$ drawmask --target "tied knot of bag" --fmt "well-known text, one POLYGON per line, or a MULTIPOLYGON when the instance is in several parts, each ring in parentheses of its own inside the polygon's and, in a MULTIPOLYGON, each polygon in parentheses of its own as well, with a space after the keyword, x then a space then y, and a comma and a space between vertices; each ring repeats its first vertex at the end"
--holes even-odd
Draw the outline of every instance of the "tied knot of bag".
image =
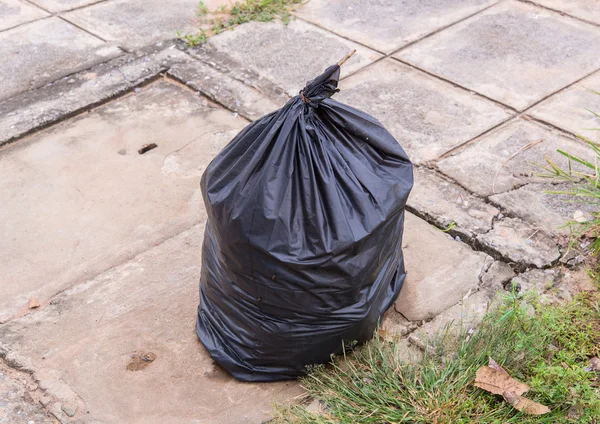
POLYGON ((330 97, 340 91, 337 87, 340 74, 340 68, 337 64, 331 66, 321 75, 313 80, 309 81, 304 88, 299 92, 302 102, 306 105, 313 107, 317 107, 320 102, 330 97))

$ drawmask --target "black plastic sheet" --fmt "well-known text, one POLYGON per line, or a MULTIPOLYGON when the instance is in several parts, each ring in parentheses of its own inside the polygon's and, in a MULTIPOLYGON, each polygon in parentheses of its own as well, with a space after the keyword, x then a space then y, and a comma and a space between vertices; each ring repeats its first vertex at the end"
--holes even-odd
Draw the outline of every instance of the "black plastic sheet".
POLYGON ((236 378, 245 381, 271 381, 294 378, 305 373, 306 365, 328 362, 331 354, 340 352, 344 341, 363 342, 371 338, 380 318, 398 296, 405 277, 402 243, 405 204, 413 183, 412 166, 404 151, 382 124, 367 114, 329 98, 337 91, 340 67, 336 64, 312 81, 282 108, 250 124, 235 137, 211 163, 200 181, 208 217, 203 247, 199 305, 196 329, 199 338, 213 358, 236 378))

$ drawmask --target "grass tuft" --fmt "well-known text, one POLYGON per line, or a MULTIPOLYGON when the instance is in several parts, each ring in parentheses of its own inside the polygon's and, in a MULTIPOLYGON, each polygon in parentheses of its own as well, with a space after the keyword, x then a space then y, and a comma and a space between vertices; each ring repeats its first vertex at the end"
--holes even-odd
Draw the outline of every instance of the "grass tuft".
POLYGON ((236 2, 232 7, 225 11, 229 16, 216 19, 212 29, 216 34, 241 24, 253 21, 266 22, 279 18, 286 24, 290 21, 291 16, 289 11, 289 7, 302 3, 304 0, 247 0, 240 2, 236 2))
POLYGON ((207 41, 208 37, 204 30, 200 30, 197 34, 182 34, 179 32, 177 32, 177 37, 186 43, 187 47, 194 47, 199 45, 207 41))
POLYGON ((269 22, 279 18, 286 24, 290 21, 291 17, 290 11, 293 6, 303 3, 306 0, 245 0, 236 2, 230 7, 222 6, 217 10, 213 11, 209 11, 205 4, 201 1, 197 4, 197 14, 201 23, 201 27, 197 34, 177 34, 178 38, 186 42, 188 47, 194 47, 204 42, 211 36, 229 29, 232 29, 241 24, 253 21, 265 22, 269 22))
POLYGON ((311 412, 301 405, 276 407, 275 423, 307 424, 358 423, 564 423, 597 423, 600 416, 600 377, 587 368, 588 357, 600 354, 600 292, 579 293, 571 303, 555 306, 541 305, 533 294, 510 294, 487 314, 478 330, 473 334, 460 330, 457 350, 448 350, 445 344, 448 339, 444 333, 430 342, 437 354, 426 354, 420 363, 408 363, 400 360, 399 344, 384 341, 376 336, 373 340, 343 358, 335 358, 331 364, 313 368, 301 382, 312 397, 319 399, 327 407, 324 413, 311 412), (476 388, 472 385, 477 368, 487 364, 490 356, 508 371, 511 376, 532 386, 526 397, 551 407, 551 413, 538 417, 527 416, 515 410, 501 398, 476 388), (536 314, 531 313, 532 304, 536 314))
MULTIPOLYGON (((589 217, 571 220, 566 224, 571 230, 573 235, 571 243, 571 247, 582 238, 587 238, 591 240, 589 250, 592 255, 597 255, 600 251, 600 175, 598 165, 600 158, 600 145, 582 136, 578 137, 586 142, 590 149, 590 158, 582 158, 561 150, 557 152, 568 159, 568 166, 566 170, 559 166, 548 157, 546 157, 547 166, 538 165, 544 172, 541 176, 571 183, 568 189, 559 191, 549 191, 548 194, 565 195, 571 197, 570 201, 588 204, 597 206, 595 210, 589 217), (578 172, 573 170, 573 162, 585 167, 586 172, 578 172)), ((595 117, 600 117, 597 113, 590 111, 595 117)))

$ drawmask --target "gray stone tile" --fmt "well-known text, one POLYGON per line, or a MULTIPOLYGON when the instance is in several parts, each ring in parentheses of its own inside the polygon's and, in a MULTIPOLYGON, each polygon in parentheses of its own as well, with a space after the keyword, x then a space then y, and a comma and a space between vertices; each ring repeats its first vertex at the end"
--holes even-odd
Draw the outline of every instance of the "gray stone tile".
POLYGON ((480 325, 485 315, 488 311, 492 303, 492 299, 489 294, 483 291, 479 291, 462 299, 459 303, 444 311, 438 315, 432 320, 426 323, 417 330, 416 334, 421 341, 428 342, 431 346, 435 345, 436 349, 445 348, 450 350, 455 347, 460 343, 460 336, 464 331, 477 329, 480 325), (439 344, 443 338, 444 342, 439 344))
MULTIPOLYGON (((558 148, 574 155, 584 157, 589 154, 588 150, 582 142, 572 140, 540 124, 524 120, 516 120, 486 135, 467 146, 462 151, 439 162, 438 166, 441 171, 455 180, 468 189, 482 196, 486 196, 508 191, 528 183, 537 182, 548 182, 547 178, 541 177, 542 169, 537 165, 545 165, 545 156, 562 166, 568 166, 568 160, 557 152, 558 148)), ((572 169, 584 171, 584 167, 580 165, 574 164, 572 169)))
POLYGON ((226 31, 210 39, 209 44, 218 51, 228 55, 243 65, 283 88, 289 96, 297 95, 307 82, 321 73, 329 66, 337 62, 352 49, 356 49, 357 53, 342 66, 342 77, 351 73, 369 64, 383 55, 378 53, 300 20, 293 20, 287 26, 280 22, 261 23, 251 22, 240 26, 231 31, 226 31))
POLYGON ((593 212, 597 210, 597 206, 579 202, 573 202, 573 198, 562 195, 550 194, 550 192, 563 191, 573 187, 566 183, 556 185, 549 183, 544 184, 528 184, 518 189, 491 196, 490 199, 512 213, 522 218, 538 228, 542 228, 547 232, 558 235, 569 235, 570 229, 565 226, 567 222, 573 220, 577 211, 589 216, 593 212))
POLYGON ((454 231, 469 237, 491 230, 493 218, 501 212, 496 208, 486 203, 459 186, 441 177, 431 170, 424 168, 415 168, 414 173, 414 185, 408 200, 409 207, 432 220, 441 228, 452 226, 454 231))
POLYGON ((477 15, 411 46, 396 55, 401 59, 517 109, 522 110, 558 90, 600 68, 600 28, 555 13, 535 6, 508 0, 477 15))
POLYGON ((177 49, 167 49, 140 57, 133 53, 124 55, 54 82, 38 89, 20 94, 0 103, 0 145, 10 142, 41 126, 46 126, 61 120, 68 116, 91 106, 104 102, 152 79, 161 72, 166 70, 175 63, 191 61, 189 56, 177 49))
POLYGON ((532 110, 528 111, 529 115, 575 134, 584 136, 592 141, 596 142, 600 141, 600 131, 593 128, 600 128, 600 118, 597 118, 590 110, 600 114, 600 93, 600 73, 596 73, 591 76, 553 96, 536 106, 532 110))
POLYGON ((476 290, 480 282, 481 277, 493 262, 491 257, 481 252, 475 252, 466 244, 456 241, 449 236, 408 212, 406 218, 403 245, 405 263, 407 268, 407 277, 400 294, 395 304, 395 309, 411 321, 425 320, 430 319, 459 302, 468 292, 476 290))
POLYGON ((178 31, 185 33, 198 30, 195 20, 198 0, 173 0, 166 3, 161 0, 115 0, 97 4, 70 12, 63 15, 64 18, 107 40, 127 49, 136 49, 162 40, 175 38, 178 31))
POLYGON ((110 103, 5 148, 0 153, 0 230, 0 239, 10 241, 8 249, 0 249, 0 275, 8 276, 0 288, 0 322, 26 307, 31 295, 43 304, 59 291, 112 267, 197 223, 204 215, 198 181, 207 164, 247 122, 185 90, 167 82, 157 82, 135 94, 110 103), (142 155, 137 150, 147 143, 156 143, 158 147, 142 155))
POLYGON ((33 3, 53 13, 61 12, 85 6, 91 4, 96 3, 102 0, 29 0, 33 3))
POLYGON ((255 120, 283 106, 283 103, 276 103, 264 96, 261 96, 258 91, 202 62, 193 60, 186 63, 177 64, 169 69, 168 74, 184 82, 190 87, 201 92, 210 98, 232 110, 238 112, 247 119, 255 120))
POLYGON ((497 260, 489 267, 481 279, 481 289, 490 295, 494 294, 504 287, 516 274, 510 266, 503 262, 497 260))
POLYGON ((8 29, 24 23, 39 19, 50 15, 49 14, 29 4, 19 0, 0 0, 0 31, 8 29))
POLYGON ((26 90, 38 87, 61 77, 88 67, 121 54, 120 49, 108 45, 97 38, 56 17, 52 17, 19 26, 10 30, 0 33, 0 55, 3 59, 0 64, 0 101, 26 90))
POLYGON ((209 43, 205 43, 200 46, 195 48, 187 48, 186 53, 203 63, 213 68, 224 76, 232 79, 246 86, 248 90, 254 90, 260 95, 268 98, 276 104, 282 106, 291 98, 281 86, 271 80, 264 77, 259 66, 252 69, 242 62, 230 56, 227 51, 221 51, 217 50, 209 43))
POLYGON ((385 59, 343 80, 338 87, 342 90, 334 98, 371 114, 383 123, 389 131, 393 134, 415 163, 433 160, 448 151, 466 142, 510 117, 509 113, 502 107, 430 76, 392 59, 385 59))
POLYGON ((263 423, 272 417, 272 401, 283 401, 303 393, 297 381, 262 384, 240 383, 229 375, 214 362, 198 341, 194 328, 198 302, 198 283, 200 272, 200 259, 204 225, 200 224, 142 253, 131 260, 62 293, 49 305, 0 327, 0 344, 21 362, 33 364, 34 377, 44 389, 61 404, 79 405, 79 410, 86 412, 68 423, 196 423, 209 424, 238 423, 263 423), (133 357, 153 353, 156 359, 135 371, 127 369, 133 357))
POLYGON ((388 0, 352 0, 340 2, 339 0, 312 0, 297 10, 296 15, 340 35, 361 43, 379 51, 389 54, 401 47, 447 25, 454 23, 497 2, 497 0, 439 0, 433 1, 411 0, 406 1, 388 0))
POLYGON ((436 345, 436 349, 441 348, 444 353, 454 353, 466 331, 477 329, 490 309, 499 303, 502 298, 504 284, 511 280, 516 274, 508 265, 500 261, 494 261, 485 272, 481 278, 482 282, 477 290, 469 291, 460 299, 458 303, 442 312, 430 321, 422 325, 414 334, 421 340, 436 345))
POLYGON ((557 244, 542 229, 534 227, 517 218, 504 218, 493 223, 493 229, 487 233, 478 235, 477 239, 482 243, 501 253, 503 257, 507 258, 519 266, 523 267, 527 267, 532 265, 539 268, 549 266, 560 257, 560 252, 557 244))
POLYGON ((593 23, 600 24, 600 6, 596 0, 532 0, 533 2, 557 11, 563 12, 567 14, 593 23))

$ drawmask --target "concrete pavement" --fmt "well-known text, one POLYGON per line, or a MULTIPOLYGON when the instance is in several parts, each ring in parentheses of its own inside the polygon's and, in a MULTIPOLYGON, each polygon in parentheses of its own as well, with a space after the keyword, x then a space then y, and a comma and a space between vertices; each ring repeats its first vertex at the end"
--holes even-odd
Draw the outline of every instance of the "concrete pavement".
POLYGON ((545 154, 559 161, 558 148, 584 156, 589 153, 575 134, 596 135, 597 119, 584 109, 600 109, 600 71, 600 21, 584 1, 541 0, 532 2, 481 0, 422 2, 312 0, 295 11, 297 18, 287 26, 279 22, 246 24, 216 36, 198 48, 187 49, 171 40, 177 32, 195 29, 196 1, 142 2, 135 0, 0 0, 0 189, 0 395, 0 422, 118 423, 123 422, 258 423, 269 420, 272 400, 289 400, 302 393, 298 383, 244 384, 236 382, 213 363, 194 336, 194 325, 204 213, 198 181, 209 160, 247 123, 278 107, 302 88, 303 84, 354 47, 359 52, 344 65, 337 99, 374 114, 396 137, 416 164, 414 190, 409 201, 405 246, 408 275, 405 289, 384 324, 405 340, 411 332, 430 333, 469 308, 474 327, 494 292, 513 277, 527 287, 551 274, 553 288, 565 292, 582 277, 575 268, 578 257, 565 257, 565 232, 559 226, 583 206, 563 203, 547 193, 548 182, 536 176, 534 162, 543 162, 545 154), (157 147, 142 154, 137 151, 152 142, 157 147), (42 306, 30 310, 29 299, 34 297, 42 306))

